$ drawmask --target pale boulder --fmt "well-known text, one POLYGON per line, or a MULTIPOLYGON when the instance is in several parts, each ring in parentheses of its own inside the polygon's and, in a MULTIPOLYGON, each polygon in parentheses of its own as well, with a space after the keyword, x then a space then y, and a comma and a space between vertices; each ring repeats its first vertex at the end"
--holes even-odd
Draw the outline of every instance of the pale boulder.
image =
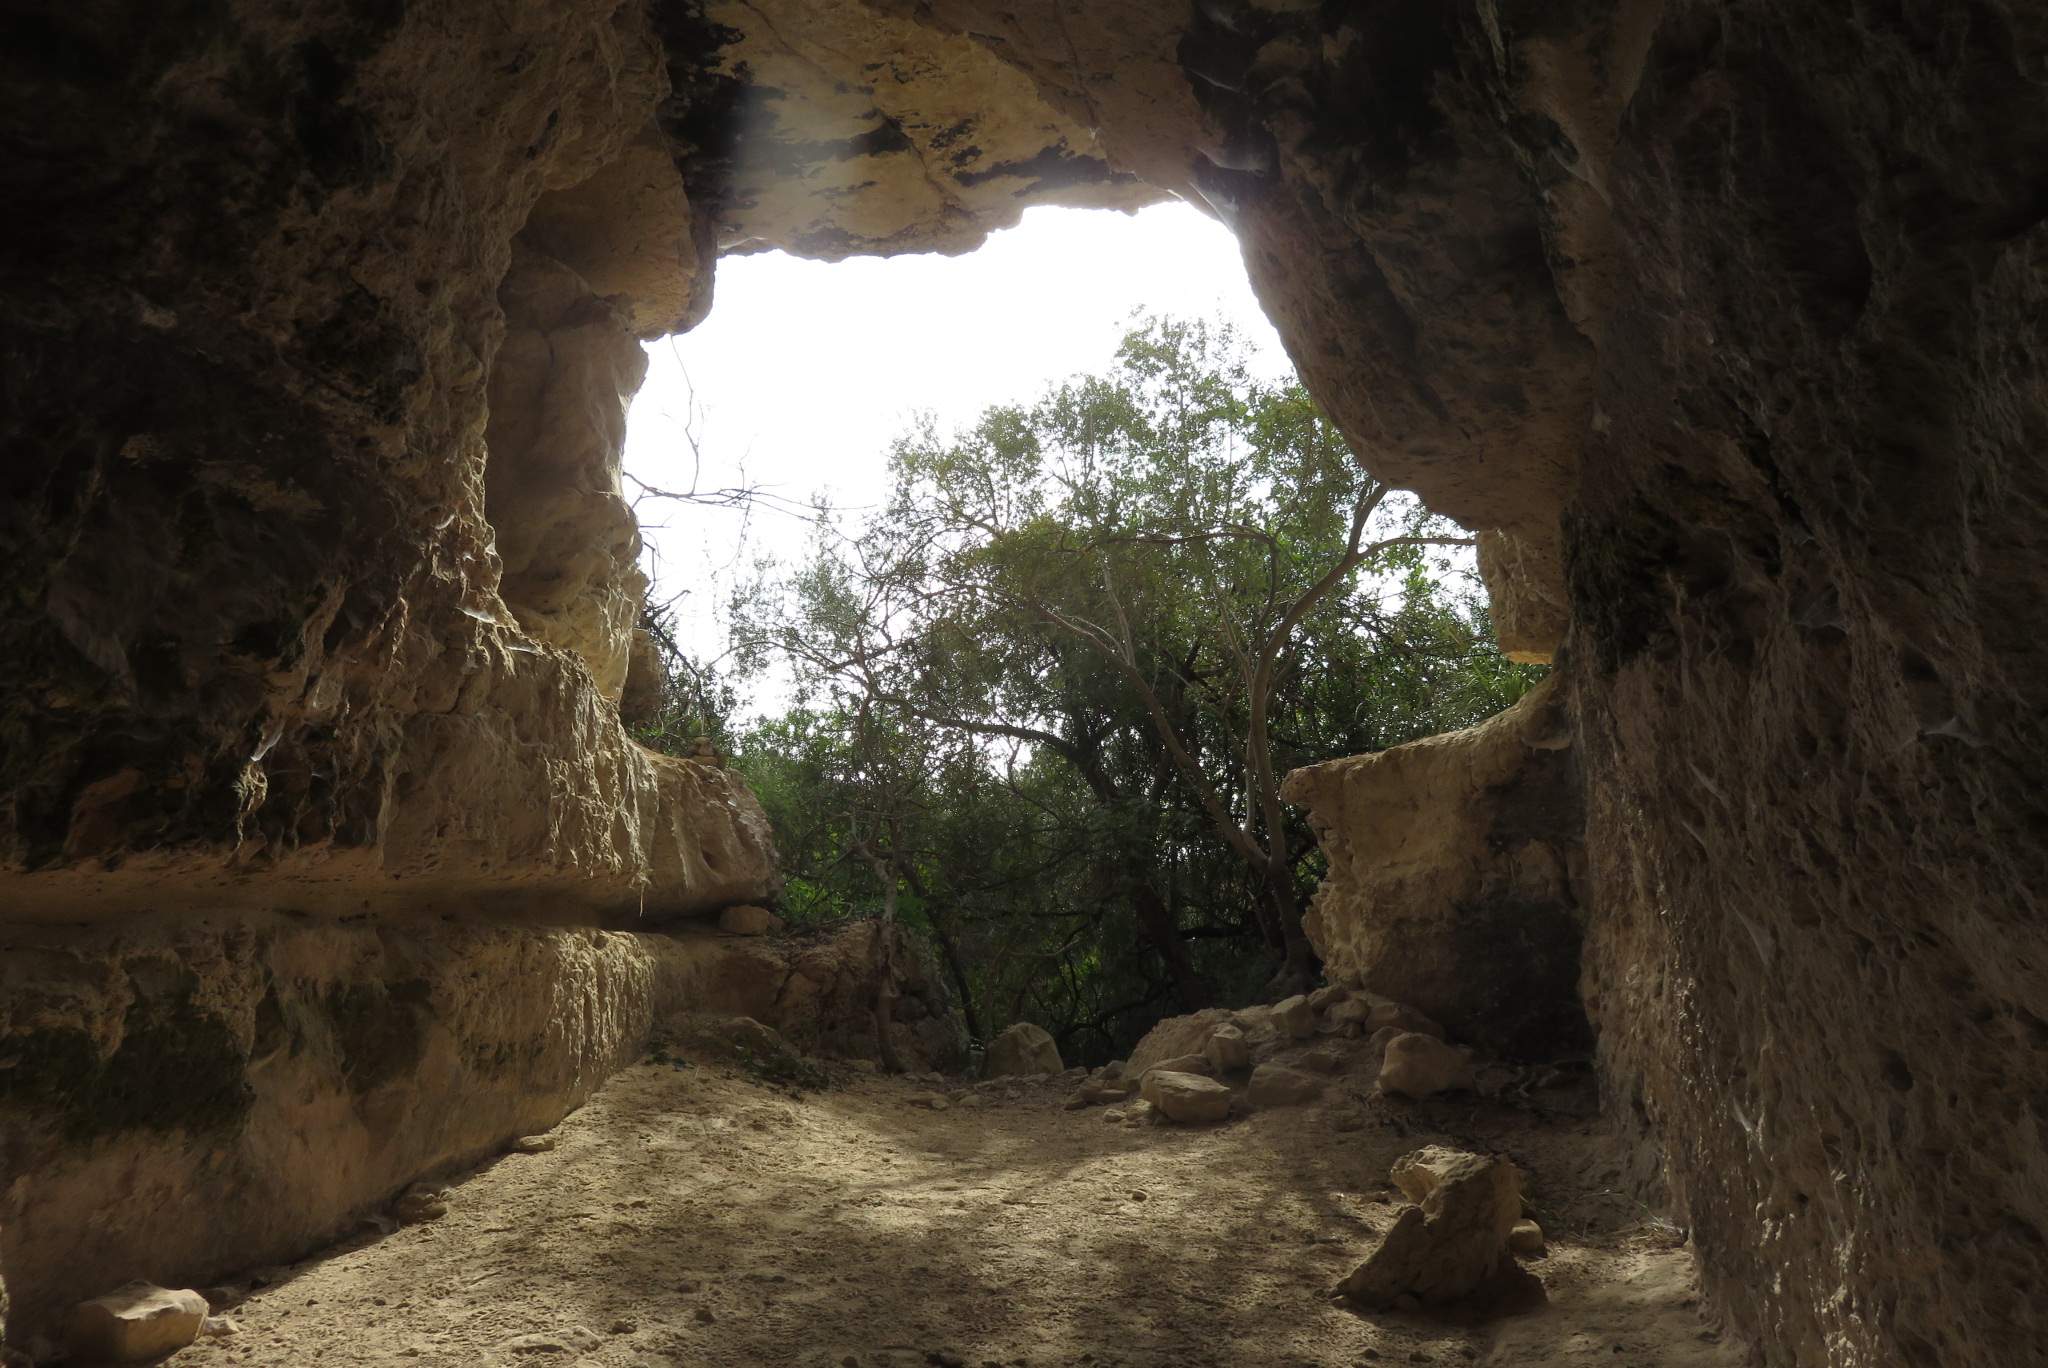
POLYGON ((1507 1252, 1511 1233, 1520 1219, 1519 1177, 1512 1165, 1503 1160, 1432 1146, 1397 1159, 1390 1176, 1405 1193, 1419 1197, 1419 1205, 1404 1210, 1376 1250, 1338 1286, 1338 1292, 1374 1310, 1410 1304, 1439 1305, 1459 1300, 1473 1292, 1512 1262, 1507 1252))
POLYGON ((166 1289, 139 1280, 76 1306, 69 1327, 69 1345, 75 1356, 86 1361, 121 1364, 140 1363, 163 1357, 194 1342, 211 1308, 196 1291, 166 1289))
POLYGON ((1039 1026, 1028 1022, 1018 1022, 999 1034, 988 1046, 984 1073, 987 1077, 1049 1075, 1063 1072, 1063 1064, 1054 1038, 1039 1026))
POLYGON ((1144 1076, 1143 1098, 1171 1120, 1183 1123, 1220 1122, 1229 1116, 1232 1095, 1225 1085, 1200 1074, 1153 1069, 1144 1076))
POLYGON ((1380 1092, 1419 1099, 1454 1090, 1473 1088, 1473 1079, 1469 1063, 1458 1051, 1431 1036, 1406 1032, 1387 1041, 1378 1079, 1380 1092))
POLYGON ((1283 1032, 1294 1039, 1305 1039, 1315 1034, 1317 1027, 1316 1012, 1305 995, 1295 995, 1275 1004, 1272 1010, 1273 1022, 1283 1032))
POLYGON ((1248 1089, 1248 1099, 1252 1106, 1263 1109, 1300 1105, 1314 1100, 1322 1095, 1326 1085, 1325 1078, 1296 1069, 1272 1063, 1258 1065, 1252 1073, 1248 1089))
POLYGON ((1242 1030, 1234 1025, 1225 1024, 1215 1028, 1204 1048, 1204 1053, 1210 1065, 1219 1073, 1227 1073, 1247 1068, 1250 1062, 1249 1045, 1242 1030))
POLYGON ((756 936, 780 932, 785 926, 783 920, 764 908, 753 905, 739 905, 725 908, 719 918, 720 929, 730 934, 756 936))

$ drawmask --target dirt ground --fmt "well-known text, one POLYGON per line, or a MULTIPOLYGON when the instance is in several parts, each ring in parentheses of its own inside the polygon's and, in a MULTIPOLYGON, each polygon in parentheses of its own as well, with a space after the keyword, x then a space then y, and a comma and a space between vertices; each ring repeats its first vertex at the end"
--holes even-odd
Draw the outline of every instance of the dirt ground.
POLYGON ((455 1182, 442 1218, 361 1237, 232 1291, 239 1334, 196 1344, 171 1360, 179 1368, 350 1363, 545 1368, 874 1368, 928 1364, 1030 1368, 1348 1368, 1372 1362, 1497 1365, 1501 1368, 1733 1368, 1739 1357, 1699 1322, 1682 1235, 1605 1188, 1588 1083, 1505 1101, 1402 1105, 1371 1098, 1365 1060, 1353 1058, 1321 1101, 1200 1128, 1115 1125, 1101 1109, 1063 1110, 1072 1079, 1022 1083, 880 1079, 836 1067, 831 1084, 798 1092, 708 1060, 635 1066, 559 1127, 552 1152, 508 1155, 455 1182), (1403 1200, 1385 1182, 1393 1158, 1431 1142, 1504 1153, 1524 1169, 1524 1192, 1552 1238, 1547 1255, 1526 1262, 1546 1288, 1540 1303, 1518 1315, 1363 1314, 1328 1299, 1329 1288, 1364 1257, 1403 1200), (939 1111, 910 1099, 941 1091, 953 1102, 939 1111))

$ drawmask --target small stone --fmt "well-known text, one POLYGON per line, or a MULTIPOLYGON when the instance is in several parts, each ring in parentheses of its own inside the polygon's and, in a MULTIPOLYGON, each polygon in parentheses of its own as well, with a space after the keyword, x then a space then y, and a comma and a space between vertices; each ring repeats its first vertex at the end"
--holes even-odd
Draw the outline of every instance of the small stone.
POLYGON ((1329 1047, 1322 1047, 1305 1052, 1297 1061, 1296 1067, 1314 1073, 1326 1075, 1333 1074, 1341 1067, 1342 1057, 1336 1050, 1329 1047))
POLYGON ((1075 1066, 1061 1072, 1058 1076, 1063 1082, 1077 1082, 1089 1076, 1089 1070, 1082 1066, 1075 1066))
POLYGON ((1111 1108, 1104 1111, 1102 1115, 1104 1121, 1108 1123, 1119 1124, 1126 1120, 1126 1113, 1123 1109, 1111 1108))
POLYGON ((1064 1109, 1071 1112, 1084 1110, 1095 1103, 1096 1099, 1090 1092, 1085 1090, 1078 1090, 1067 1098, 1064 1104, 1064 1109))
POLYGON ((1430 1036, 1417 1033, 1405 1033, 1388 1040, 1378 1078, 1379 1091, 1418 1099, 1431 1097, 1443 1092, 1473 1087, 1473 1079, 1468 1061, 1457 1050, 1430 1036))
POLYGON ((1509 1248, 1516 1254, 1531 1256, 1544 1254, 1546 1247, 1546 1238, 1540 1224, 1531 1220, 1520 1220, 1512 1227, 1508 1239, 1509 1248))
POLYGON ((82 1358, 119 1363, 136 1363, 158 1358, 190 1344, 197 1336, 210 1308, 196 1291, 166 1289, 139 1280, 76 1306, 69 1327, 70 1349, 82 1358))
POLYGON ((694 1317, 698 1322, 706 1324, 714 1323, 716 1318, 710 1308, 700 1306, 694 1310, 694 1317))
POLYGON ((1225 1024, 1217 1027, 1212 1031, 1204 1051, 1209 1064, 1217 1073, 1228 1073, 1247 1068, 1250 1063, 1249 1045, 1242 1030, 1234 1025, 1225 1024))
POLYGON ((1248 1089, 1248 1099, 1252 1106, 1263 1109, 1299 1105, 1314 1100, 1323 1093, 1327 1083, 1322 1077, 1278 1064, 1260 1064, 1252 1073, 1248 1089))
POLYGON ((1049 1075, 1062 1072, 1064 1068, 1056 1043, 1051 1035, 1040 1027, 1030 1022, 1017 1022, 990 1041, 986 1052, 984 1072, 986 1077, 1049 1075))
POLYGON ((1316 1034, 1316 1014, 1305 995, 1295 995, 1284 1000, 1272 1007, 1272 1019, 1282 1032, 1295 1039, 1306 1039, 1316 1034))
POLYGON ((614 1319, 608 1327, 608 1333, 615 1335, 633 1334, 638 1330, 637 1322, 629 1319, 614 1319))
POLYGON ((1128 1066, 1127 1061, 1123 1060, 1112 1060, 1099 1070, 1099 1075, 1105 1080, 1122 1078, 1128 1066))
POLYGON ((1150 1101, 1141 1098, 1125 1107, 1124 1113, 1127 1124, 1134 1127, 1150 1124, 1158 1119, 1159 1111, 1150 1101))
POLYGON ((1230 1090, 1221 1083, 1200 1074, 1153 1068, 1146 1073, 1143 1086, 1145 1099, 1170 1119, 1182 1123, 1201 1123, 1221 1121, 1228 1118, 1231 1102, 1230 1090))
POLYGON ((554 1135, 543 1134, 526 1136, 515 1139, 510 1146, 510 1152, 529 1155, 553 1151, 557 1148, 558 1140, 554 1135))
POLYGON ((719 916, 719 928, 730 935, 755 936, 779 932, 785 928, 783 920, 762 907, 750 905, 727 907, 719 916))
POLYGON ((985 1102, 985 1098, 975 1093, 968 1093, 954 1100, 956 1105, 965 1108, 981 1108, 985 1102))
POLYGON ((926 1362, 936 1368, 967 1368, 965 1359, 958 1354, 947 1350, 930 1350, 925 1355, 926 1362))
POLYGON ((240 1333, 241 1328, 238 1322, 230 1318, 213 1316, 209 1315, 202 1320, 198 1333, 201 1337, 229 1337, 240 1333))
POLYGON ((1349 996, 1344 988, 1332 985, 1319 988, 1307 996, 1311 1009, 1319 1013, 1323 1013, 1349 996))
POLYGON ((1147 1070, 1147 1074, 1155 1070, 1204 1074, 1210 1074, 1215 1067, 1206 1054, 1189 1054, 1165 1060, 1147 1070))

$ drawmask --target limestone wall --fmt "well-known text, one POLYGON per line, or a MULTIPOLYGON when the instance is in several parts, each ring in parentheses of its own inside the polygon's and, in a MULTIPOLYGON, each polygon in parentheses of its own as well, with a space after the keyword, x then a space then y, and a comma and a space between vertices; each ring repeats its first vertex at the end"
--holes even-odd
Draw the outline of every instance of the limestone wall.
MULTIPOLYGON (((501 1151, 509 1139, 546 1130, 640 1052, 654 1026, 683 1013, 754 1016, 820 1053, 871 1058, 878 973, 867 926, 828 938, 744 939, 701 930, 669 935, 447 919, 340 923, 303 915, 221 913, 105 920, 84 928, 12 927, 0 932, 0 1160, 12 1178, 0 1196, 0 1270, 14 1302, 9 1335, 25 1345, 80 1301, 136 1278, 189 1287, 295 1257, 353 1229, 421 1175, 451 1173, 501 1151)), ((946 1034, 929 1015, 902 1029, 901 1050, 924 1067, 944 1060, 946 1034)), ((937 994, 909 944, 896 955, 897 993, 921 1001, 937 994)))
POLYGON ((1306 808, 1330 867, 1303 922, 1331 982, 1368 990, 1418 1008, 1460 1038, 1506 1058, 1544 1060, 1586 1051, 1592 1044, 1579 990, 1586 884, 1583 799, 1559 677, 1552 676, 1513 707, 1477 726, 1378 752, 1294 771, 1282 789, 1286 801, 1306 808))

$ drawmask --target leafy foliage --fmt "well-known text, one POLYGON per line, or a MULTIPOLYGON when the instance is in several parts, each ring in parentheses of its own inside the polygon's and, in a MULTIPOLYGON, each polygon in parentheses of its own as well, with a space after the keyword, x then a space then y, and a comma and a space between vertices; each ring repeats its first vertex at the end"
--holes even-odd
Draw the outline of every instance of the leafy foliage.
POLYGON ((1467 725, 1514 701, 1539 675, 1495 651, 1456 528, 1372 481, 1299 386, 1258 383, 1227 328, 1150 319, 1127 335, 1113 371, 1057 387, 1032 406, 991 408, 971 430, 948 436, 926 423, 896 445, 888 507, 853 530, 826 523, 812 564, 749 603, 737 627, 745 651, 777 650, 797 673, 799 705, 732 738, 734 757, 774 820, 790 882, 787 911, 800 921, 885 908, 933 938, 977 1039, 1027 1017, 1052 1030, 1068 1057, 1109 1058, 1165 1014, 1297 988, 1316 973, 1298 915, 1322 865, 1302 818, 1278 801, 1287 770, 1467 725))

